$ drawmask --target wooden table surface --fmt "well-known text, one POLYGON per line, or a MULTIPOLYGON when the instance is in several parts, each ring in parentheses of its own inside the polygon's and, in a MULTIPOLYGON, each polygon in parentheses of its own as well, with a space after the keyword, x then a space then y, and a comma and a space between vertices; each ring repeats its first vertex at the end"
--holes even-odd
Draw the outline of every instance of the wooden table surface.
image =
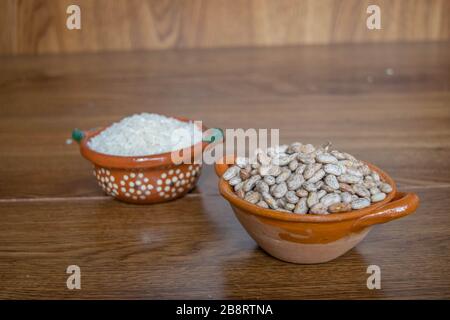
POLYGON ((426 44, 310 46, 269 49, 239 49, 171 51, 54 56, 0 57, 0 298, 202 298, 291 299, 322 298, 450 298, 450 43, 426 44), (65 144, 73 127, 85 129, 108 124, 130 114, 145 111, 202 119, 207 126, 226 128, 281 128, 281 142, 295 141, 321 143, 331 140, 335 146, 376 164, 392 175, 401 190, 419 193, 421 205, 415 214, 375 228, 360 245, 335 261, 318 265, 297 265, 281 262, 265 254, 246 233, 234 216, 228 203, 218 194, 216 177, 211 166, 205 166, 197 189, 182 199, 164 204, 145 206, 125 204, 103 195, 92 175, 90 164, 80 156, 77 146, 65 144), (67 290, 67 265, 80 265, 82 290, 67 290), (378 265, 381 269, 381 290, 367 290, 368 265, 378 265))

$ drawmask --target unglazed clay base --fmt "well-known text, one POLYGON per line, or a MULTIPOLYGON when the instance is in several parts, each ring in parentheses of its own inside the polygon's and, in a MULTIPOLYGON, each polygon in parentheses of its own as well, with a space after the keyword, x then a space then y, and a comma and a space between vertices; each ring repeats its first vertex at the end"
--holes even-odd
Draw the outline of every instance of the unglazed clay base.
POLYGON ((320 244, 305 244, 300 242, 306 239, 297 235, 283 232, 283 230, 277 230, 257 221, 257 217, 241 213, 235 209, 234 211, 238 219, 249 234, 259 245, 263 249, 269 254, 281 260, 288 262, 302 264, 312 264, 328 262, 342 255, 354 247, 365 238, 371 229, 371 227, 366 228, 358 232, 354 232, 337 240, 328 243, 320 244))

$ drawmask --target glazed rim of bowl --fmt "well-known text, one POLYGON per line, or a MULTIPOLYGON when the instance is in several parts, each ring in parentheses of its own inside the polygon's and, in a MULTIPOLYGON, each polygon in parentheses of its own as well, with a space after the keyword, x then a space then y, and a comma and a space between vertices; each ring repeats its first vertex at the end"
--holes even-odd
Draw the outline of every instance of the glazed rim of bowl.
MULTIPOLYGON (((171 160, 171 152, 150 155, 136 156, 119 156, 106 154, 95 151, 88 147, 88 142, 89 140, 110 126, 106 126, 92 130, 86 131, 84 136, 80 143, 80 151, 83 157, 97 165, 102 167, 115 168, 148 168, 171 165, 175 164, 171 160)), ((203 141, 197 143, 186 148, 177 150, 182 155, 186 152, 190 152, 192 161, 195 155, 194 150, 204 150, 208 143, 203 141)), ((170 117, 185 122, 193 121, 188 119, 176 117, 170 117)), ((200 129, 204 132, 209 129, 203 125, 200 129)))
POLYGON ((356 219, 371 213, 391 202, 397 192, 397 189, 394 180, 386 173, 374 165, 367 162, 364 162, 374 171, 379 174, 383 181, 391 185, 393 190, 388 194, 385 199, 369 206, 365 208, 341 213, 333 213, 325 215, 313 214, 298 214, 283 212, 272 209, 263 208, 239 198, 232 190, 230 185, 220 176, 219 187, 220 193, 233 205, 251 214, 273 219, 294 222, 309 222, 313 223, 322 222, 333 222, 356 219))

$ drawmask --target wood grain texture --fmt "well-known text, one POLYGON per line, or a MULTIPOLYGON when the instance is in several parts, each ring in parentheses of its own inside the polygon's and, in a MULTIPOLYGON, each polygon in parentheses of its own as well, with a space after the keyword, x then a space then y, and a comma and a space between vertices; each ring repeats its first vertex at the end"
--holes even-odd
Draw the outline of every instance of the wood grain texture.
POLYGON ((279 298, 293 299, 308 298, 450 298, 449 254, 450 232, 450 43, 433 44, 345 45, 255 49, 227 49, 126 53, 0 57, 0 213, 0 298, 246 298, 250 299, 279 298), (126 205, 103 195, 92 176, 89 164, 79 154, 77 146, 64 144, 74 126, 84 129, 108 124, 128 114, 142 111, 157 112, 203 120, 207 126, 226 128, 280 128, 281 140, 320 143, 330 140, 338 147, 385 169, 397 182, 400 190, 418 192, 422 205, 413 216, 376 227, 358 247, 335 261, 323 265, 305 266, 283 263, 265 254, 248 236, 235 218, 228 203, 219 196, 212 167, 206 165, 197 189, 186 197, 171 203, 148 206, 126 205), (66 266, 77 263, 82 269, 82 291, 70 291, 65 288, 66 266), (366 289, 366 269, 372 263, 382 268, 382 290, 366 289))
POLYGON ((450 223, 448 190, 420 190, 420 196, 430 212, 423 208, 408 218, 376 227, 358 247, 332 262, 318 265, 296 265, 282 262, 265 254, 243 230, 227 203, 219 196, 188 196, 178 201, 151 207, 123 204, 110 200, 50 202, 35 202, 31 211, 28 203, 0 204, 3 222, 0 227, 0 298, 128 298, 141 299, 172 298, 217 299, 226 298, 243 299, 302 299, 325 298, 329 299, 376 298, 449 298, 450 279, 448 274, 450 242, 448 238, 448 228, 450 223), (67 265, 80 265, 83 289, 71 291, 65 287, 67 265), (367 266, 373 264, 380 266, 382 273, 382 290, 367 290, 367 266))
POLYGON ((450 6, 447 0, 296 0, 190 0, 186 1, 174 0, 79 0, 75 2, 67 0, 35 0, 15 1, 7 0, 0 5, 6 10, 0 11, 0 25, 4 26, 0 32, 0 53, 46 53, 93 52, 117 50, 126 51, 145 49, 236 47, 248 46, 277 46, 303 44, 357 43, 396 41, 444 41, 450 39, 449 17, 450 6), (66 26, 66 8, 73 3, 80 5, 82 14, 82 30, 68 30, 66 26), (382 29, 374 31, 366 28, 367 8, 371 4, 380 5, 382 15, 382 29))
POLYGON ((13 54, 17 53, 17 28, 16 15, 17 3, 13 0, 5 0, 0 2, 0 54, 13 54))

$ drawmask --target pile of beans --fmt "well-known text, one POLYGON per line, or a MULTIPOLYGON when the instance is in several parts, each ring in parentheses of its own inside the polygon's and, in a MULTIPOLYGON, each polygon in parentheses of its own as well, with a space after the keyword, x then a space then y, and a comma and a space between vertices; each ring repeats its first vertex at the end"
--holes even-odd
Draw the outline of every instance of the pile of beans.
POLYGON ((331 143, 317 148, 312 145, 296 142, 289 145, 283 145, 265 150, 257 150, 255 157, 249 158, 238 157, 234 165, 228 168, 223 177, 234 190, 237 196, 261 207, 297 214, 324 214, 346 212, 367 207, 373 203, 381 201, 393 190, 391 185, 383 181, 377 173, 373 171, 363 162, 358 160, 350 154, 336 150, 331 150, 331 143))

